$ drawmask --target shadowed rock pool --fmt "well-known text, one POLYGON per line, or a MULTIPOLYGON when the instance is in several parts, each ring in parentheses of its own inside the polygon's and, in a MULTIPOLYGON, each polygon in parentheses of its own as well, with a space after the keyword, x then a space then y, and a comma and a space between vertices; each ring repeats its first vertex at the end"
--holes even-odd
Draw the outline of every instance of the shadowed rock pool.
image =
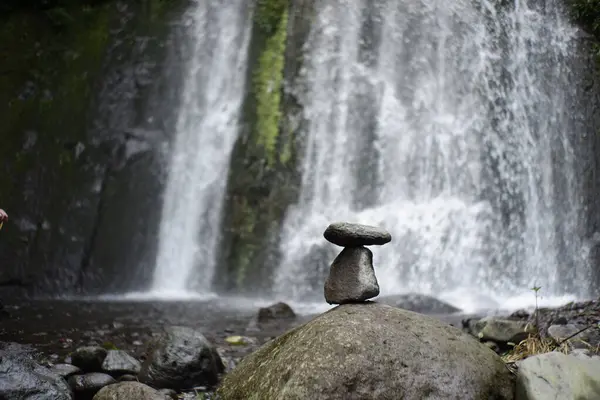
POLYGON ((51 361, 61 361, 71 352, 78 347, 88 345, 98 345, 126 350, 139 359, 144 359, 147 342, 165 326, 177 325, 190 327, 198 329, 213 343, 217 346, 221 354, 228 359, 236 360, 272 338, 310 319, 312 315, 299 315, 295 320, 280 320, 261 325, 260 329, 247 329, 260 307, 265 305, 235 304, 225 299, 216 298, 208 301, 109 301, 87 300, 37 300, 5 301, 5 309, 10 315, 2 317, 0 321, 0 341, 32 345, 51 361), (231 335, 240 335, 248 338, 246 345, 231 345, 224 340, 231 335))

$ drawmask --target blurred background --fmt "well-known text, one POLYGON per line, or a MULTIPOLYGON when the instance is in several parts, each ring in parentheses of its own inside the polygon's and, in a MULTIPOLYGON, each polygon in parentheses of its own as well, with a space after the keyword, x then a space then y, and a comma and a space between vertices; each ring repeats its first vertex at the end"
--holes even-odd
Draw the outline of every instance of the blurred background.
POLYGON ((542 303, 553 304, 600 295, 599 129, 600 75, 597 69, 598 32, 586 24, 588 11, 576 2, 556 1, 254 0, 10 1, 0 5, 0 205, 11 217, 0 234, 0 298, 86 298, 138 300, 171 300, 233 298, 281 301, 324 308, 323 285, 330 264, 341 249, 323 240, 323 230, 334 220, 376 225, 392 233, 392 243, 372 249, 382 295, 417 293, 434 296, 464 310, 534 305, 533 286, 541 287, 542 303))

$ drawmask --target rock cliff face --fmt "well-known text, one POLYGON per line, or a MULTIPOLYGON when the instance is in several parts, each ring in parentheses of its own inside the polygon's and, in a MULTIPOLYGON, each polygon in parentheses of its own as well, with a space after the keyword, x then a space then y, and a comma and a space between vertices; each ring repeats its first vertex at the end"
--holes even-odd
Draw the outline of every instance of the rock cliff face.
POLYGON ((596 111, 600 102, 600 7, 587 1, 579 0, 565 0, 572 19, 582 27, 576 51, 580 55, 579 62, 572 66, 576 75, 580 77, 579 88, 574 88, 570 103, 573 108, 573 112, 585 116, 577 122, 576 131, 581 134, 573 139, 576 143, 576 148, 579 152, 578 157, 579 174, 582 178, 584 200, 584 212, 579 222, 587 237, 588 259, 591 265, 592 276, 590 276, 591 294, 600 295, 600 201, 598 195, 600 191, 600 116, 596 111))
POLYGON ((0 51, 3 61, 0 73, 0 139, 0 201, 10 213, 11 223, 2 233, 0 244, 0 285, 25 287, 29 293, 65 293, 77 291, 94 291, 119 286, 118 282, 133 282, 147 257, 151 258, 159 204, 160 160, 155 149, 161 138, 159 134, 167 126, 157 126, 147 119, 149 115, 156 115, 155 102, 170 95, 163 85, 151 85, 163 69, 170 29, 169 22, 183 6, 182 1, 145 0, 137 3, 113 1, 81 3, 77 2, 57 2, 44 6, 34 2, 21 3, 0 15, 0 51))

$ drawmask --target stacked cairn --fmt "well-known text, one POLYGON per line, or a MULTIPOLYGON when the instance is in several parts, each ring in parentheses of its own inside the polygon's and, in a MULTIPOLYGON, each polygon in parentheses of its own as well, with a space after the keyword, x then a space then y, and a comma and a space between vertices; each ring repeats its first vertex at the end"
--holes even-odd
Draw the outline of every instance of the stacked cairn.
POLYGON ((372 226, 343 222, 329 224, 324 233, 325 239, 334 244, 344 248, 332 263, 329 274, 324 287, 324 295, 328 304, 340 304, 362 302, 379 295, 379 286, 374 272, 372 251, 363 246, 378 245, 383 245, 391 241, 391 235, 385 230, 372 226))

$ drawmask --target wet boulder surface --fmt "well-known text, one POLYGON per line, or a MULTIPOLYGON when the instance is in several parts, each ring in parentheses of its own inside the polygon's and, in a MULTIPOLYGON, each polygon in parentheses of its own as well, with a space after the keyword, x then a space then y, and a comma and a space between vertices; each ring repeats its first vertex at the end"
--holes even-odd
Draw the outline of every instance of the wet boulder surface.
POLYGON ((72 394, 71 390, 64 379, 47 368, 39 364, 34 360, 32 351, 28 348, 14 343, 0 343, 0 399, 54 400, 68 400, 72 399, 72 394))
POLYGON ((269 399, 299 399, 316 398, 325 400, 344 399, 442 399, 507 400, 513 398, 513 377, 500 358, 492 351, 467 334, 427 316, 385 305, 369 302, 360 304, 346 304, 329 311, 273 340, 242 360, 238 366, 225 377, 217 392, 223 399, 244 399, 248 400, 269 399))
POLYGON ((222 361, 216 349, 201 332, 187 327, 176 326, 166 328, 162 334, 151 344, 151 350, 148 358, 142 367, 139 380, 153 387, 176 389, 188 389, 197 386, 211 386, 217 384, 220 375, 225 369, 222 361))

